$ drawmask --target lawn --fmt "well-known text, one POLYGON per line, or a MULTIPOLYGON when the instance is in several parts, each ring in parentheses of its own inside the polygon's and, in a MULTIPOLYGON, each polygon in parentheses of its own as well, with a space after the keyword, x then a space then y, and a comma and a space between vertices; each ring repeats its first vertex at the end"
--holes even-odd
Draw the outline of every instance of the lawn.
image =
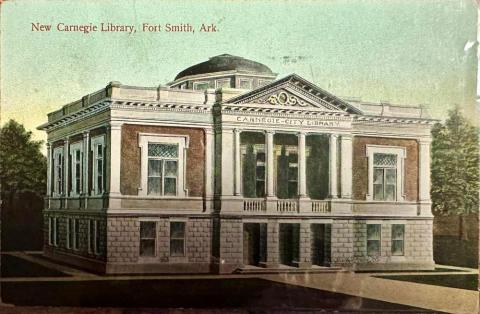
POLYGON ((433 285, 455 288, 471 290, 477 291, 478 287, 478 275, 474 274, 464 274, 458 275, 410 275, 388 276, 377 276, 378 278, 382 278, 392 280, 396 280, 412 282, 433 285))

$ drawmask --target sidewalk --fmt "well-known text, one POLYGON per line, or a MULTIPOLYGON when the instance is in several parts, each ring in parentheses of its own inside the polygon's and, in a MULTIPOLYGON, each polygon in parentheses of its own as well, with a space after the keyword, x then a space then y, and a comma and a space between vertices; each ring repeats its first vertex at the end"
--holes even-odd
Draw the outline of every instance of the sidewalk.
MULTIPOLYGON (((479 295, 478 291, 453 288, 381 278, 376 277, 381 276, 420 275, 424 276, 459 275, 478 275, 478 270, 474 269, 449 266, 436 265, 440 268, 448 269, 448 271, 438 272, 395 272, 359 273, 346 272, 328 273, 292 273, 270 274, 245 274, 223 275, 204 274, 200 275, 133 275, 100 276, 92 274, 23 252, 10 252, 5 254, 12 255, 60 272, 70 275, 62 277, 22 277, 0 278, 0 282, 57 282, 61 281, 70 282, 95 281, 126 281, 131 280, 138 281, 159 279, 163 280, 214 279, 262 279, 285 284, 345 294, 358 297, 444 312, 453 313, 479 313, 479 295)), ((359 304, 353 304, 359 308, 362 302, 360 298, 359 304)))
MULTIPOLYGON (((377 273, 373 274, 363 273, 359 274, 351 273, 342 273, 330 274, 326 274, 283 274, 262 276, 262 278, 278 282, 334 292, 338 292, 361 297, 417 307, 451 313, 462 313, 468 314, 479 313, 479 295, 478 291, 459 289, 430 285, 371 277, 388 273, 377 273)), ((423 275, 456 274, 478 274, 478 271, 470 269, 470 272, 426 273, 402 273, 402 275, 407 274, 423 275)), ((391 272, 387 275, 393 275, 391 272)), ((440 266, 444 268, 448 266, 440 266)))

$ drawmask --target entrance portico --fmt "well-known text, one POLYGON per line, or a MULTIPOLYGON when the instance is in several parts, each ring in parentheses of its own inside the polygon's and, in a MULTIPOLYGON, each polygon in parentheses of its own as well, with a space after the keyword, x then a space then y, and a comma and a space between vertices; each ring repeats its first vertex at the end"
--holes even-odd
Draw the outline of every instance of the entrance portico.
POLYGON ((351 200, 352 190, 352 114, 358 112, 356 108, 294 75, 293 75, 255 91, 225 100, 217 105, 215 111, 218 120, 217 133, 221 139, 219 146, 222 150, 221 181, 221 203, 222 213, 265 214, 288 214, 292 213, 315 214, 329 213, 337 211, 343 213, 351 212, 350 205, 340 202, 334 204, 333 200, 351 200), (224 158, 230 154, 233 158, 224 158))

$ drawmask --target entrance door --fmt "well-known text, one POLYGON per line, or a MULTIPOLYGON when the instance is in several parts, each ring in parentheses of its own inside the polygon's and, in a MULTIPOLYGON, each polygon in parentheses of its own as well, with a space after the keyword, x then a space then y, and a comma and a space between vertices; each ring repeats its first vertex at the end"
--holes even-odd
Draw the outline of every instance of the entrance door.
POLYGON ((279 233, 279 245, 280 263, 285 265, 294 266, 294 262, 297 262, 299 259, 299 248, 300 224, 287 223, 285 224, 280 224, 279 233))
POLYGON ((325 266, 329 266, 330 256, 330 243, 331 239, 330 235, 331 229, 329 224, 311 224, 311 256, 313 265, 325 266))
POLYGON ((265 262, 266 252, 266 223, 245 223, 243 226, 243 245, 244 265, 250 265, 259 266, 260 262, 265 262))

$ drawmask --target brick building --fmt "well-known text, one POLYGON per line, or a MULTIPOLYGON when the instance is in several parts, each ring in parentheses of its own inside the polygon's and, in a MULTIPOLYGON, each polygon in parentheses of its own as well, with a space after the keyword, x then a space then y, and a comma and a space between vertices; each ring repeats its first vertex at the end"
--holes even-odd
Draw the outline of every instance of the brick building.
POLYGON ((49 114, 47 122, 38 128, 48 133, 48 195, 44 212, 45 254, 50 257, 99 272, 112 273, 217 272, 226 273, 245 268, 306 268, 343 266, 355 269, 431 269, 434 265, 432 254, 432 218, 429 193, 430 131, 433 121, 422 107, 376 104, 337 97, 295 74, 280 79, 265 65, 232 55, 220 55, 184 70, 168 86, 138 87, 112 82, 104 88, 49 114))

